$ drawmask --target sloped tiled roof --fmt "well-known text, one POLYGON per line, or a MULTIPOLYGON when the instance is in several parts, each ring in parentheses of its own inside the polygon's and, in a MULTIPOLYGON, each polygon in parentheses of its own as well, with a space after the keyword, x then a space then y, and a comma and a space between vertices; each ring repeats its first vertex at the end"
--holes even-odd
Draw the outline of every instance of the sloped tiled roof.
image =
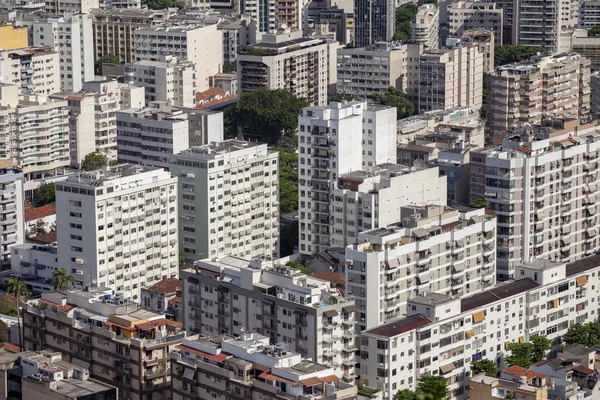
POLYGON ((165 294, 170 293, 174 293, 182 289, 182 284, 181 280, 174 278, 165 278, 160 281, 154 285, 146 289, 151 292, 156 292, 165 294))
POLYGON ((52 205, 48 204, 40 207, 32 208, 25 208, 24 212, 26 221, 31 221, 46 217, 52 215, 56 214, 56 207, 52 205))

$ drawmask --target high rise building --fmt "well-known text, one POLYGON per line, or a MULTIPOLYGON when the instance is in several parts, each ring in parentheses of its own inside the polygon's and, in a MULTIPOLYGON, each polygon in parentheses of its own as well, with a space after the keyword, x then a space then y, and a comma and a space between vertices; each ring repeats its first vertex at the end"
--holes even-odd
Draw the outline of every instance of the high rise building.
POLYGON ((19 87, 21 93, 29 95, 48 95, 60 91, 59 54, 53 47, 47 46, 41 47, 28 47, 20 49, 4 51, 0 49, 0 76, 5 84, 13 84, 19 87))
POLYGON ((575 29, 572 36, 572 51, 584 57, 590 61, 590 70, 595 71, 600 70, 600 37, 588 34, 588 30, 584 29, 575 29))
POLYGON ((410 28, 411 40, 417 43, 422 44, 425 50, 439 49, 439 40, 440 36, 439 25, 439 10, 435 4, 422 4, 419 8, 415 16, 414 20, 410 22, 410 28))
POLYGON ((62 173, 69 164, 69 135, 68 102, 59 100, 49 99, 45 96, 20 96, 18 85, 0 85, 0 114, 5 122, 0 127, 0 136, 5 139, 4 146, 0 148, 0 158, 11 159, 14 163, 23 173, 26 180, 31 180, 54 176, 58 173, 62 173))
POLYGON ((150 167, 168 169, 170 156, 184 150, 189 147, 189 126, 188 115, 182 111, 173 109, 169 104, 161 103, 157 108, 149 107, 140 109, 134 108, 117 112, 117 152, 119 163, 129 163, 143 165, 150 167))
POLYGON ((299 211, 300 233, 300 253, 304 255, 313 255, 330 247, 331 209, 331 195, 338 177, 349 172, 373 169, 376 165, 390 162, 396 160, 396 109, 391 107, 372 105, 367 106, 365 101, 333 102, 327 107, 310 107, 303 109, 298 121, 299 153, 299 211))
POLYGON ((488 75, 491 95, 486 113, 487 117, 488 129, 493 133, 502 133, 512 129, 517 125, 526 123, 539 126, 544 118, 567 118, 584 119, 589 115, 590 105, 590 89, 589 85, 590 61, 578 54, 572 53, 549 56, 537 56, 528 61, 499 67, 492 73, 488 75))
POLYGON ((518 0, 518 44, 535 47, 547 50, 550 53, 558 53, 569 52, 571 49, 571 36, 578 23, 578 15, 579 1, 575 0, 549 0, 541 3, 535 0, 518 0))
POLYGON ((496 235, 496 219, 485 215, 485 209, 467 209, 460 211, 442 206, 427 205, 402 207, 400 220, 396 224, 383 228, 358 233, 357 241, 346 248, 346 294, 355 297, 357 307, 360 311, 360 321, 357 317, 358 330, 371 329, 407 313, 407 300, 429 292, 441 293, 456 297, 490 288, 495 283, 496 235))
POLYGON ((469 107, 478 110, 482 104, 483 72, 485 63, 481 52, 476 44, 458 39, 452 46, 439 50, 425 51, 418 60, 419 79, 418 84, 418 108, 419 112, 435 110, 447 110, 458 106, 469 107))
POLYGON ((206 91, 209 87, 209 78, 222 71, 223 59, 222 32, 217 29, 217 24, 191 24, 189 25, 162 25, 157 27, 145 26, 135 30, 133 37, 133 45, 135 61, 162 61, 168 56, 176 57, 180 60, 188 60, 194 64, 196 87, 196 91, 206 91))
POLYGON ((83 83, 94 79, 94 49, 92 21, 88 14, 75 14, 62 17, 50 17, 43 19, 24 20, 23 24, 29 28, 33 46, 49 46, 55 49, 60 55, 59 59, 60 73, 60 86, 62 91, 81 91, 83 83))
POLYGON ((294 31, 275 34, 264 34, 262 42, 249 46, 238 54, 238 89, 240 93, 263 89, 285 89, 314 105, 326 105, 329 87, 336 83, 336 59, 335 52, 340 44, 336 42, 313 38, 302 37, 302 31, 294 31))
POLYGON ((125 66, 125 82, 146 88, 145 93, 146 104, 155 101, 165 101, 174 106, 187 107, 195 107, 196 99, 196 91, 195 68, 193 63, 189 61, 181 61, 174 57, 169 56, 163 61, 139 61, 125 66))
POLYGON ((395 2, 384 0, 357 0, 354 4, 354 47, 362 47, 367 46, 379 41, 390 41, 394 38, 395 30, 395 2))
MULTIPOLYGON (((0 190, 2 194, 0 196, 0 264, 4 268, 11 264, 11 260, 12 246, 24 243, 25 229, 24 204, 23 179, 24 181, 23 173, 14 164, 10 159, 2 159, 0 162, 0 190)), ((4 123, 4 119, 0 108, 0 123, 4 123)))
POLYGON ((127 298, 138 299, 141 287, 150 286, 164 277, 176 277, 178 269, 178 256, 177 181, 162 169, 151 169, 141 166, 124 164, 114 167, 109 167, 96 171, 73 174, 65 181, 56 184, 57 224, 61 244, 58 249, 58 258, 61 265, 79 281, 86 285, 94 284, 113 288, 127 298), (91 226, 98 228, 94 229, 85 228, 91 226))
MULTIPOLYGON (((185 336, 180 323, 166 319, 166 315, 139 308, 137 304, 127 300, 107 287, 89 286, 86 291, 76 290, 42 293, 41 298, 25 305, 23 314, 24 347, 33 350, 48 349, 63 355, 63 359, 78 365, 86 365, 89 369, 89 376, 104 384, 109 384, 118 389, 118 399, 143 400, 149 398, 165 399, 169 397, 171 372, 169 353, 177 347, 185 336)), ((73 397, 59 397, 63 399, 73 397)))
POLYGON ((578 27, 584 29, 589 29, 594 27, 600 25, 600 1, 596 0, 590 0, 581 2, 579 9, 579 14, 578 27))
POLYGON ((461 41, 466 42, 473 42, 479 48, 479 52, 483 55, 484 63, 484 74, 492 72, 495 68, 494 61, 494 51, 496 45, 501 45, 501 42, 496 42, 495 38, 496 36, 495 31, 483 29, 470 29, 468 30, 464 30, 461 35, 461 41))
POLYGON ((60 15, 72 13, 75 14, 86 14, 93 10, 100 8, 99 0, 46 0, 45 5, 45 11, 52 15, 60 15))
POLYGON ((178 180, 180 193, 179 210, 180 221, 179 242, 187 264, 199 259, 229 255, 247 258, 255 258, 270 259, 277 258, 279 229, 278 218, 278 153, 268 149, 266 144, 236 140, 227 140, 185 150, 171 158, 169 169, 178 180))
POLYGON ((494 35, 494 42, 500 45, 503 43, 503 10, 499 8, 497 4, 493 2, 458 0, 449 4, 447 9, 449 21, 448 26, 448 37, 461 37, 464 31, 475 29, 486 30, 492 31, 494 35))
POLYGON ((264 262, 228 256, 219 259, 198 261, 196 267, 182 271, 184 302, 184 326, 186 330, 208 336, 223 334, 242 336, 246 333, 255 333, 266 336, 271 344, 285 344, 289 351, 297 353, 318 363, 333 367, 336 375, 350 377, 354 375, 355 352, 354 317, 355 313, 354 300, 345 297, 327 281, 308 276, 295 269, 273 262, 264 262))
POLYGON ((260 32, 270 32, 277 30, 276 17, 275 0, 245 0, 240 2, 241 13, 248 14, 251 18, 252 21, 256 21, 257 29, 260 32))

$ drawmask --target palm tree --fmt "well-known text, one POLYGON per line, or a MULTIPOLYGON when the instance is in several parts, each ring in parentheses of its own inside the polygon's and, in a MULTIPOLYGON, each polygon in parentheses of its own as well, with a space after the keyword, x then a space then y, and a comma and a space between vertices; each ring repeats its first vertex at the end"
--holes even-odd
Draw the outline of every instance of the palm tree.
POLYGON ((72 275, 68 274, 66 268, 61 268, 63 269, 53 271, 53 277, 51 283, 55 288, 57 290, 67 289, 70 283, 71 286, 75 286, 76 282, 75 278, 72 275))
POLYGON ((19 302, 22 297, 26 299, 30 294, 29 290, 28 290, 24 281, 18 279, 18 278, 13 277, 8 279, 5 289, 7 294, 12 294, 16 300, 17 316, 18 327, 19 337, 19 345, 21 353, 23 350, 22 333, 21 329, 20 310, 19 302))

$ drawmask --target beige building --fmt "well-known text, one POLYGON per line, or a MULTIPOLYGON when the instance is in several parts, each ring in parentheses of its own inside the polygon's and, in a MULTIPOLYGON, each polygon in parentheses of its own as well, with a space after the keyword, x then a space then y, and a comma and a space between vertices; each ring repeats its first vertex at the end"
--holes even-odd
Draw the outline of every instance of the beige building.
POLYGON ((464 42, 472 42, 476 44, 479 49, 479 52, 483 55, 484 63, 484 74, 492 72, 494 69, 494 51, 496 44, 501 45, 501 42, 495 42, 495 32, 490 30, 480 29, 471 29, 462 31, 461 40, 464 42))
POLYGON ((530 61, 502 66, 489 75, 490 88, 489 105, 487 111, 487 121, 491 133, 503 133, 517 125, 528 123, 534 125, 540 125, 542 121, 542 116, 548 117, 584 119, 590 114, 590 61, 576 53, 571 53, 544 57, 533 57, 530 61))
POLYGON ((436 5, 432 4, 424 4, 420 6, 414 19, 410 24, 411 40, 419 44, 422 44, 425 50, 437 49, 440 47, 439 38, 439 11, 436 5))
POLYGON ((21 93, 29 95, 48 95, 60 91, 61 85, 59 62, 59 53, 49 46, 41 47, 28 47, 14 50, 4 51, 0 50, 0 78, 4 83, 17 85, 20 89, 21 93))
POLYGON ((303 358, 301 354, 289 351, 286 344, 271 345, 269 337, 256 333, 248 332, 235 338, 225 335, 206 337, 185 338, 177 351, 171 353, 172 363, 172 388, 173 400, 181 400, 195 398, 205 399, 230 393, 230 397, 250 399, 265 398, 275 400, 297 399, 334 400, 357 400, 357 386, 341 381, 335 374, 333 366, 320 364, 303 358), (213 377, 213 379, 204 379, 204 375, 213 377))
POLYGON ((574 30, 578 25, 578 20, 579 2, 571 0, 546 0, 542 2, 535 0, 520 0, 513 8, 517 10, 513 17, 513 23, 517 28, 517 43, 522 45, 542 48, 548 51, 549 54, 567 52, 571 51, 571 36, 574 30))
POLYGON ((69 165, 69 135, 68 102, 50 99, 45 96, 19 96, 17 85, 0 85, 0 116, 6 122, 10 120, 10 124, 0 124, 0 135, 6 139, 2 150, 5 157, 11 159, 22 171, 26 180, 36 179, 53 176, 69 165))
POLYGON ((185 336, 180 323, 167 320, 164 315, 145 310, 117 295, 112 290, 104 288, 91 288, 86 291, 75 290, 60 292, 44 292, 40 300, 35 300, 25 305, 23 320, 25 348, 31 350, 45 349, 60 353, 70 362, 88 366, 90 376, 98 381, 112 385, 118 388, 119 399, 145 400, 149 397, 156 399, 169 399, 170 367, 169 352, 177 346, 185 336))
MULTIPOLYGON (((536 379, 535 382, 518 383, 513 380, 521 378, 519 377, 512 377, 509 379, 502 379, 481 374, 472 377, 469 383, 470 388, 469 395, 469 399, 484 400, 495 400, 499 398, 510 398, 522 400, 545 400, 549 398, 546 383, 546 379, 536 379)), ((526 375, 530 375, 529 370, 526 375)))
POLYGON ((91 13, 93 22, 94 52, 94 59, 97 60, 107 55, 115 55, 119 57, 120 63, 130 63, 136 61, 133 52, 133 34, 136 29, 147 26, 152 27, 163 22, 169 18, 170 14, 169 10, 154 10, 131 8, 113 8, 109 9, 95 10, 91 13))
POLYGON ((133 37, 133 45, 135 61, 162 61, 168 56, 172 56, 182 61, 187 60, 193 63, 195 72, 196 91, 208 90, 210 77, 222 71, 223 57, 222 32, 217 29, 217 24, 191 24, 189 25, 163 25, 156 27, 142 27, 135 30, 133 37))
POLYGON ((458 0, 449 4, 447 10, 449 22, 448 23, 448 37, 460 37, 464 31, 474 29, 480 29, 492 31, 495 37, 495 43, 502 44, 503 36, 503 11, 496 2, 458 0))
POLYGON ((338 42, 302 37, 302 31, 290 31, 277 34, 264 34, 262 42, 249 46, 238 55, 238 89, 240 93, 252 91, 264 88, 271 89, 283 89, 289 91, 298 97, 305 99, 313 105, 325 105, 327 101, 328 91, 331 85, 336 84, 336 50, 340 46, 338 42))
POLYGON ((45 0, 45 11, 50 14, 58 15, 62 15, 66 13, 81 14, 86 14, 95 9, 100 9, 100 0, 45 0))
POLYGON ((590 60, 591 64, 589 68, 593 71, 600 70, 600 37, 594 36, 588 36, 588 31, 585 29, 576 29, 572 36, 572 51, 590 60))
POLYGON ((406 45, 398 45, 391 42, 378 42, 371 46, 360 48, 342 48, 337 51, 337 77, 336 92, 341 95, 350 95, 354 98, 367 99, 373 92, 385 92, 390 87, 403 88, 404 68, 406 53, 406 45))

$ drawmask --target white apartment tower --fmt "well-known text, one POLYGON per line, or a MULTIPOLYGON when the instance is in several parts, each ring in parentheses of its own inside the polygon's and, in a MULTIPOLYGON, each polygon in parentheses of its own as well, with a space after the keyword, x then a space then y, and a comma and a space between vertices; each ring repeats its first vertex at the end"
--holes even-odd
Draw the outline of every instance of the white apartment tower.
POLYGON ((379 164, 396 161, 396 108, 381 106, 369 106, 363 101, 342 102, 333 102, 327 107, 306 107, 298 118, 299 156, 299 198, 300 228, 300 253, 304 255, 315 254, 331 246, 330 240, 331 218, 331 195, 339 176, 349 172, 372 168, 379 164))
POLYGON ((174 106, 185 107, 195 107, 196 101, 196 76, 194 64, 189 61, 180 61, 173 57, 168 56, 164 61, 139 61, 125 66, 125 82, 146 88, 145 93, 146 104, 155 101, 165 101, 174 106))
MULTIPOLYGON (((24 206, 23 176, 22 172, 15 166, 11 160, 5 159, 0 159, 0 266, 7 267, 11 262, 10 258, 12 250, 12 246, 24 243, 25 229, 24 206)), ((2 116, 0 110, 0 125, 6 122, 2 116)))
POLYGON ((526 132, 522 137, 516 135, 503 140, 500 148, 486 151, 485 165, 486 183, 485 191, 487 207, 498 215, 498 254, 497 269, 499 280, 515 278, 515 267, 524 262, 542 258, 563 262, 571 262, 593 254, 598 250, 596 235, 590 231, 600 223, 596 213, 599 180, 597 169, 600 144, 595 131, 557 137, 549 137, 542 132, 526 132))
POLYGON ((194 260, 231 255, 249 259, 254 258, 270 259, 277 258, 279 229, 278 214, 278 153, 268 149, 266 144, 236 140, 228 140, 218 143, 213 143, 185 150, 171 158, 169 169, 178 180, 180 193, 179 206, 180 226, 179 241, 187 263, 191 265, 194 260))
POLYGON ((458 0, 449 4, 447 9, 448 17, 448 36, 456 38, 461 36, 463 32, 474 29, 483 30, 491 30, 494 34, 494 42, 498 45, 503 44, 503 11, 497 3, 491 2, 458 0))
POLYGON ((123 164, 95 171, 72 174, 67 180, 56 184, 57 228, 60 245, 58 251, 59 264, 84 285, 94 285, 113 288, 127 299, 138 299, 142 287, 151 286, 164 277, 176 277, 178 273, 178 254, 177 179, 162 169, 152 169, 137 165, 123 164))
POLYGON ((417 43, 422 44, 425 50, 435 49, 439 49, 439 38, 440 34, 439 29, 439 11, 437 6, 433 4, 422 4, 419 8, 413 21, 410 22, 411 40, 417 43))
POLYGON ((30 47, 6 51, 0 50, 0 77, 4 83, 18 85, 22 94, 33 95, 48 95, 60 91, 59 54, 53 47, 47 46, 41 47, 30 47))
POLYGON ((569 52, 571 49, 571 36, 578 23, 579 0, 548 0, 541 2, 534 0, 520 0, 518 6, 518 22, 518 44, 546 49, 550 53, 556 53, 569 52))
POLYGON ((494 218, 485 215, 485 209, 467 209, 460 211, 443 206, 432 205, 428 206, 410 206, 402 208, 402 219, 394 225, 359 233, 356 243, 348 246, 346 250, 346 293, 355 297, 360 316, 356 326, 361 330, 373 328, 405 314, 407 299, 432 292, 458 297, 491 287, 495 282, 496 236, 496 222, 494 218))
POLYGON ((22 23, 29 28, 31 42, 32 46, 49 46, 53 48, 59 53, 60 79, 61 91, 81 91, 83 83, 94 79, 94 52, 93 29, 92 21, 88 14, 76 14, 64 16, 37 20, 26 20, 22 23))
POLYGON ((50 14, 59 15, 67 13, 71 13, 75 14, 79 13, 86 14, 92 10, 100 8, 100 0, 45 0, 45 11, 50 14))
POLYGON ((194 64, 196 76, 196 91, 206 91, 209 87, 209 78, 218 73, 222 72, 223 55, 222 32, 217 29, 217 24, 197 25, 163 25, 159 27, 142 27, 134 30, 133 41, 133 50, 135 61, 164 61, 167 56, 173 56, 180 60, 188 60, 194 64))

